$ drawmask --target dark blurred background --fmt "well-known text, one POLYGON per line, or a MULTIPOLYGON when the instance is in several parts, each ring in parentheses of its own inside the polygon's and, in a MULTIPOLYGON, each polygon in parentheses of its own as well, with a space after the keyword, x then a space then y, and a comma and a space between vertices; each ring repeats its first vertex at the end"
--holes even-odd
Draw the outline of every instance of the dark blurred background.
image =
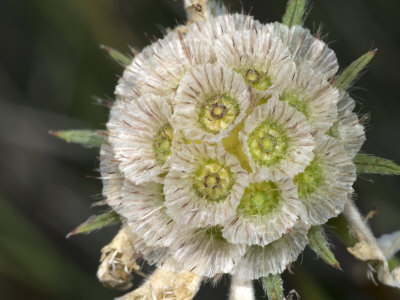
MULTIPOLYGON (((99 48, 100 44, 108 45, 129 54, 129 45, 139 49, 149 43, 149 37, 161 37, 163 29, 184 22, 184 11, 179 0, 0 0, 0 299, 110 299, 124 293, 103 288, 95 276, 101 247, 110 241, 119 228, 111 227, 89 235, 64 238, 70 230, 96 212, 90 205, 100 199, 101 183, 89 177, 97 175, 97 151, 66 143, 47 134, 49 129, 103 128, 107 118, 107 109, 96 104, 94 96, 112 98, 114 87, 122 69, 99 48)), ((314 31, 322 24, 331 47, 336 51, 341 65, 345 66, 370 49, 379 48, 378 54, 366 73, 352 90, 360 113, 371 113, 371 120, 368 125, 368 138, 362 152, 390 158, 400 163, 400 83, 399 78, 400 58, 400 0, 320 0, 311 2, 312 9, 305 24, 314 31)), ((393 289, 375 285, 366 278, 366 265, 353 259, 347 252, 344 243, 336 238, 333 232, 344 224, 338 219, 328 227, 328 235, 336 246, 334 251, 345 272, 338 271, 324 264, 309 249, 296 263, 292 274, 286 272, 284 276, 286 290, 296 289, 304 299, 400 299, 400 294, 393 289)), ((356 184, 358 206, 364 214, 376 208, 381 212, 370 221, 371 225, 377 236, 400 229, 400 177, 361 176, 356 184)), ((287 0, 226 0, 225 4, 234 11, 250 12, 264 22, 281 20, 287 0)), ((206 284, 195 299, 225 299, 228 292, 229 278, 223 278, 216 289, 206 284)), ((258 286, 259 299, 264 295, 258 286)))

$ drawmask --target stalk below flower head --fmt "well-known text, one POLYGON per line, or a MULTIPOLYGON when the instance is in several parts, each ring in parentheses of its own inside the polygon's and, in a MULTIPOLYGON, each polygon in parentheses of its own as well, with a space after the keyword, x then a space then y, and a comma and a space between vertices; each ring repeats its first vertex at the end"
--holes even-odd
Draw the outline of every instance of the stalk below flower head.
MULTIPOLYGON (((140 289, 128 294, 127 299, 164 299, 165 276, 171 276, 171 293, 178 299, 192 299, 202 279, 218 280, 223 273, 233 275, 232 300, 243 291, 234 285, 243 286, 249 300, 254 297, 248 281, 261 278, 271 299, 282 283, 278 276, 297 259, 308 244, 326 261, 334 266, 339 267, 319 227, 341 213, 352 203, 353 185, 356 179, 355 157, 365 140, 364 128, 354 110, 354 101, 346 91, 346 87, 358 73, 355 67, 349 69, 349 80, 336 74, 339 68, 335 53, 322 41, 301 25, 305 1, 294 0, 289 2, 283 23, 263 24, 248 15, 228 13, 226 8, 201 0, 185 3, 190 14, 188 23, 170 31, 161 39, 146 47, 128 63, 115 91, 116 99, 112 106, 105 136, 100 152, 100 169, 106 203, 120 215, 134 252, 159 268, 140 289), (185 298, 179 294, 178 283, 187 287, 185 298)), ((373 56, 361 62, 363 67, 373 56)))

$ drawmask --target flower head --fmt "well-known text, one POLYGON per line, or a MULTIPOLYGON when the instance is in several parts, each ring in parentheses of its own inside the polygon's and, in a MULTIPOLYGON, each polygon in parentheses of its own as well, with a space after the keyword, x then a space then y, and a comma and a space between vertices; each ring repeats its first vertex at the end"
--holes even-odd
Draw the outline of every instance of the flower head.
POLYGON ((309 236, 313 229, 341 213, 352 195, 356 173, 353 159, 365 140, 364 129, 354 111, 354 100, 332 80, 338 70, 336 55, 323 41, 299 25, 289 26, 279 23, 262 24, 249 16, 220 11, 216 16, 210 7, 191 1, 189 7, 193 16, 189 23, 172 31, 137 54, 126 68, 116 88, 116 101, 111 109, 107 137, 100 154, 100 169, 104 185, 103 194, 108 204, 121 216, 134 241, 134 251, 163 270, 154 274, 180 273, 190 276, 214 278, 228 272, 243 281, 282 273, 312 241, 309 236))
POLYGON ((264 25, 247 16, 226 14, 188 25, 183 32, 171 32, 167 36, 144 49, 127 68, 117 87, 118 100, 113 109, 108 124, 110 146, 104 147, 105 156, 102 160, 105 186, 104 193, 109 199, 108 203, 124 217, 130 228, 145 244, 144 249, 157 265, 171 268, 174 272, 181 268, 201 276, 212 277, 222 273, 232 273, 246 280, 282 272, 287 265, 296 259, 308 242, 307 231, 310 226, 322 224, 342 211, 345 202, 352 194, 352 185, 355 180, 355 169, 351 158, 362 138, 347 146, 345 141, 361 133, 360 125, 354 124, 351 101, 340 93, 328 80, 336 73, 337 65, 334 53, 322 42, 300 26, 290 28, 278 23, 264 25), (165 264, 165 260, 172 258, 175 264, 165 264))

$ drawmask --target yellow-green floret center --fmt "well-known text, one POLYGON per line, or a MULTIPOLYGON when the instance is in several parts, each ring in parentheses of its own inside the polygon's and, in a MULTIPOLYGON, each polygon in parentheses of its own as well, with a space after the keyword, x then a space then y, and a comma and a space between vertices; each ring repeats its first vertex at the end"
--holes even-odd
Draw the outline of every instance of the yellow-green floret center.
POLYGON ((298 194, 300 199, 306 199, 310 195, 315 192, 320 185, 322 181, 323 177, 322 169, 315 158, 310 164, 310 165, 306 167, 305 172, 301 173, 294 178, 294 182, 298 187, 298 194))
POLYGON ((281 159, 285 157, 288 147, 288 138, 281 127, 274 123, 271 123, 267 120, 260 124, 257 128, 253 130, 249 136, 247 143, 253 161, 262 167, 266 166, 268 167, 278 163, 281 159))
POLYGON ((240 112, 240 108, 238 102, 233 98, 229 96, 225 95, 217 95, 207 99, 203 105, 200 110, 199 117, 199 122, 201 126, 204 130, 213 134, 218 134, 222 130, 226 129, 235 122, 236 119, 240 112))
POLYGON ((225 241, 225 239, 222 234, 222 231, 223 227, 219 226, 214 226, 207 229, 206 229, 205 233, 210 237, 217 240, 225 241))
POLYGON ((253 87, 252 88, 263 91, 267 90, 272 84, 272 80, 271 80, 270 76, 267 75, 267 73, 254 69, 248 69, 243 71, 239 71, 240 75, 241 74, 245 81, 247 85, 251 85, 253 87))
POLYGON ((329 128, 329 130, 325 133, 329 136, 334 137, 332 138, 337 138, 339 137, 338 128, 338 121, 333 122, 335 123, 329 128))
POLYGON ((173 130, 170 124, 165 125, 159 129, 154 140, 153 145, 153 150, 155 154, 155 158, 157 162, 161 166, 165 164, 171 154, 171 149, 173 134, 173 130))
POLYGON ((308 119, 310 116, 307 103, 304 101, 294 93, 285 92, 280 96, 280 100, 286 102, 291 106, 295 108, 296 110, 300 112, 308 119))
POLYGON ((248 186, 245 190, 239 205, 237 209, 238 214, 241 214, 247 216, 263 216, 267 215, 273 211, 278 205, 281 198, 281 191, 278 187, 274 182, 268 181, 270 182, 253 183, 248 186))
POLYGON ((221 201, 228 197, 230 193, 235 180, 231 172, 229 167, 221 165, 218 161, 214 160, 208 160, 203 163, 196 173, 194 178, 194 182, 193 186, 199 196, 213 202, 221 201))

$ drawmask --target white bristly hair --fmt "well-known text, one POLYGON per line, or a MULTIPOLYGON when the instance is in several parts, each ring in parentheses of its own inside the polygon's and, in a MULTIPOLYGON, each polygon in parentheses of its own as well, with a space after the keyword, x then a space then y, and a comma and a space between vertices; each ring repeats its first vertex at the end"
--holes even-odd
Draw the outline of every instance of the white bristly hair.
MULTIPOLYGON (((313 136, 321 136, 325 134, 334 123, 337 120, 338 114, 337 104, 339 100, 339 91, 335 88, 323 77, 317 72, 305 65, 300 66, 293 75, 293 76, 284 81, 280 87, 281 93, 281 99, 285 101, 285 97, 292 97, 300 106, 304 106, 305 112, 301 111, 306 117, 311 127, 313 136)), ((289 102, 289 103, 299 110, 297 107, 289 102)))
POLYGON ((352 158, 359 152, 366 139, 364 126, 361 124, 357 114, 353 112, 356 105, 355 101, 351 98, 349 94, 345 92, 342 92, 340 99, 338 103, 338 112, 339 110, 338 120, 331 129, 331 135, 337 139, 342 145, 346 151, 348 155, 352 158))
POLYGON ((339 67, 336 55, 333 50, 330 49, 326 43, 312 35, 308 29, 298 25, 293 26, 290 28, 283 24, 275 22, 275 23, 266 24, 265 27, 268 31, 272 32, 282 40, 284 44, 288 46, 292 57, 297 66, 307 65, 326 78, 329 79, 336 75, 339 67))
POLYGON ((314 225, 324 224, 329 219, 336 216, 343 211, 345 203, 351 198, 353 191, 352 186, 356 179, 356 171, 355 166, 351 159, 341 145, 332 137, 325 136, 316 146, 314 150, 315 156, 314 160, 321 172, 322 178, 315 190, 305 197, 300 199, 306 207, 306 212, 307 216, 303 220, 308 223, 314 225))
POLYGON ((196 273, 200 276, 213 277, 219 274, 227 273, 231 273, 233 268, 240 260, 244 254, 246 249, 246 245, 234 244, 228 243, 226 240, 216 237, 211 233, 207 233, 207 228, 200 228, 187 231, 180 235, 176 244, 171 247, 171 252, 174 258, 185 267, 186 270, 196 273))
POLYGON ((162 165, 156 160, 154 147, 153 146, 158 133, 165 125, 169 125, 172 111, 170 106, 164 98, 150 94, 146 94, 138 98, 132 99, 132 101, 125 101, 120 113, 116 118, 111 115, 111 120, 106 124, 109 131, 109 140, 113 148, 115 154, 115 158, 119 161, 119 168, 123 172, 127 179, 137 184, 152 181, 159 181, 158 175, 168 171, 168 162, 162 165))
POLYGON ((251 215, 247 215, 239 212, 225 223, 222 231, 223 235, 229 242, 236 243, 241 243, 249 245, 257 245, 264 246, 279 238, 285 233, 298 223, 299 218, 304 216, 305 212, 305 208, 297 196, 297 188, 289 178, 275 183, 280 194, 279 201, 273 210, 265 215, 255 213, 251 215))
POLYGON ((158 183, 144 183, 140 185, 135 185, 126 180, 122 189, 123 197, 122 207, 119 211, 125 218, 132 231, 142 237, 145 242, 150 246, 168 247, 174 242, 179 231, 177 224, 166 212, 165 201, 163 193, 163 185, 158 183))
POLYGON ((265 76, 271 81, 271 85, 267 89, 261 90, 253 89, 258 100, 270 96, 272 92, 278 88, 284 78, 290 77, 294 69, 294 65, 290 59, 290 54, 287 47, 275 36, 261 29, 254 28, 250 30, 242 30, 232 31, 218 38, 215 45, 215 51, 218 62, 240 73, 245 77, 248 71, 255 71, 260 73, 260 75, 265 76))
POLYGON ((244 256, 234 269, 230 273, 242 279, 256 279, 267 276, 270 274, 280 274, 286 269, 288 265, 296 260, 298 256, 304 249, 308 243, 307 233, 308 231, 308 227, 300 224, 298 227, 294 228, 277 240, 263 247, 257 245, 249 246, 244 256))

